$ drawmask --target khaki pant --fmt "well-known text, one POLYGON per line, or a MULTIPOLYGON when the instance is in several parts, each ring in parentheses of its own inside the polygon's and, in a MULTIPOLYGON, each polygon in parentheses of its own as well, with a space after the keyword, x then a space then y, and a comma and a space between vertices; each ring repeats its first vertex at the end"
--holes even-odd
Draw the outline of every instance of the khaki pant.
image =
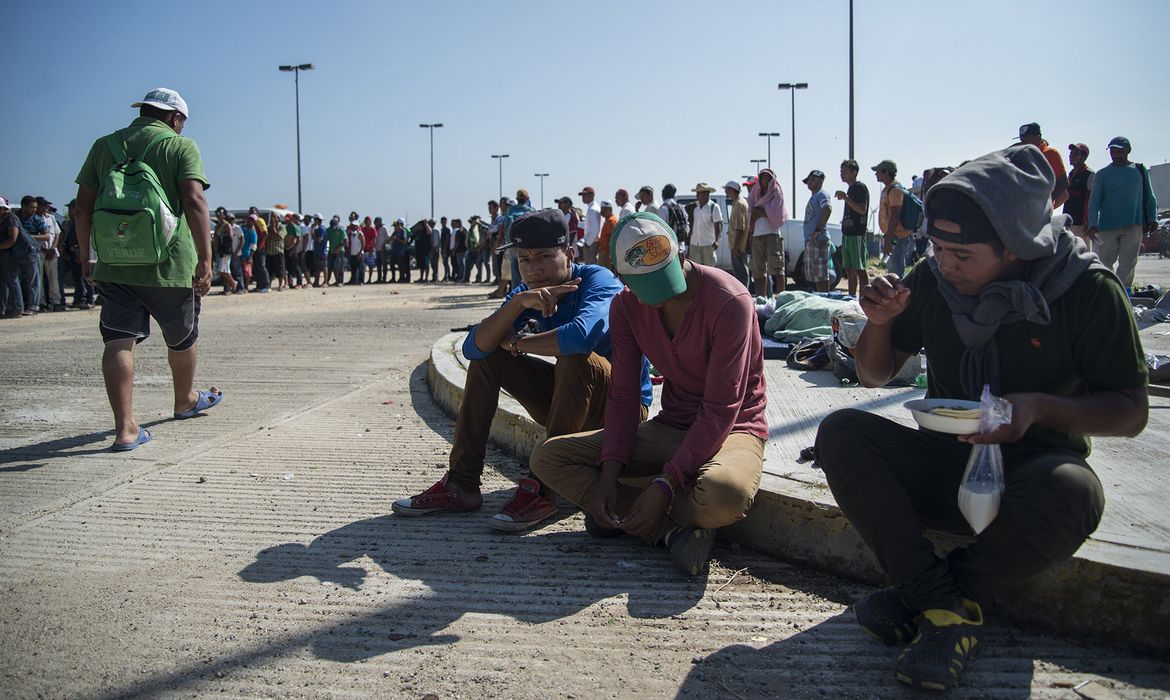
MULTIPOLYGON (((676 527, 716 529, 743 519, 751 506, 759 486, 763 461, 764 441, 750 433, 732 433, 714 456, 699 468, 694 488, 689 492, 679 489, 663 524, 646 540, 653 545, 676 527)), ((533 452, 530 462, 531 469, 543 482, 580 507, 586 508, 593 497, 600 474, 599 462, 605 430, 596 431, 551 438, 533 452)), ((639 423, 633 450, 619 480, 616 516, 625 517, 634 501, 673 457, 687 435, 687 431, 670 427, 656 420, 639 423)))
POLYGON ((760 278, 766 274, 771 275, 785 274, 784 261, 784 249, 782 237, 778 234, 767 234, 751 238, 751 256, 753 277, 760 278))
POLYGON ((610 362, 598 354, 564 356, 557 359, 555 364, 525 355, 515 355, 497 348, 488 358, 471 361, 467 374, 464 395, 456 421, 454 442, 449 461, 451 482, 467 491, 478 492, 491 424, 497 410, 500 390, 506 391, 523 406, 535 422, 543 426, 549 437, 602 427, 604 423, 604 413, 610 378, 610 362))
POLYGON ((1135 270, 1143 235, 1143 226, 1138 224, 1115 229, 1098 231, 1093 249, 1106 267, 1113 269, 1116 262, 1116 273, 1122 284, 1127 290, 1132 287, 1135 270))
POLYGON ((715 245, 710 245, 703 246, 699 245, 693 245, 688 252, 688 257, 693 263, 716 267, 715 245))

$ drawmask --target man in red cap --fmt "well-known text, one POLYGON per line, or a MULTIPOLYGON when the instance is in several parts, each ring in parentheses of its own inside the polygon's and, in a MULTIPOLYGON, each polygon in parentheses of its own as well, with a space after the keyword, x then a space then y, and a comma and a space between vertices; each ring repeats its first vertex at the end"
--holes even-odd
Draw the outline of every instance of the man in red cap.
POLYGON ((1085 240, 1087 246, 1091 247, 1091 239, 1087 233, 1088 207, 1094 170, 1087 166, 1089 147, 1082 143, 1069 144, 1069 162, 1072 166, 1068 176, 1067 199, 1064 204, 1063 213, 1071 217, 1070 231, 1085 240))

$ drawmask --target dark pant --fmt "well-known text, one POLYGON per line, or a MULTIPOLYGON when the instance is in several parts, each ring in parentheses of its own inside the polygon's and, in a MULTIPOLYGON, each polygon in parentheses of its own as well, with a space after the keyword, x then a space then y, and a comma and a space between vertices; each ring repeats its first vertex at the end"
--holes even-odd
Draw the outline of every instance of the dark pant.
POLYGON ((377 272, 377 281, 381 283, 388 281, 388 275, 391 265, 391 254, 386 251, 379 251, 375 253, 375 261, 377 272))
POLYGON ((478 251, 474 250, 468 250, 465 255, 463 265, 463 276, 462 281, 466 283, 471 281, 471 273, 473 268, 475 268, 478 283, 482 274, 478 251))
POLYGON ((441 252, 442 263, 443 267, 443 282, 451 279, 452 272, 451 263, 451 253, 449 249, 444 248, 441 252))
POLYGON ((348 284, 354 284, 358 285, 362 284, 363 267, 361 254, 356 255, 350 255, 349 260, 350 278, 348 284))
POLYGON ((467 250, 456 250, 451 253, 452 281, 463 281, 465 277, 464 264, 464 258, 467 250))
POLYGON ((7 291, 5 313, 34 312, 38 310, 40 299, 39 286, 40 258, 37 254, 17 255, 9 251, 0 251, 0 280, 7 291))
POLYGON ((430 248, 418 248, 416 245, 415 259, 420 279, 425 281, 428 277, 428 271, 430 267, 430 248))
POLYGON ((450 455, 450 481, 463 490, 478 492, 491 424, 498 406, 500 390, 506 391, 526 409, 534 421, 545 428, 547 437, 603 428, 605 406, 609 388, 610 362, 596 353, 558 357, 555 365, 546 361, 497 349, 485 359, 471 361, 467 373, 464 394, 456 422, 453 448, 450 455))
POLYGON ((264 289, 268 289, 270 285, 270 281, 266 263, 266 255, 258 251, 253 253, 252 259, 253 261, 253 278, 257 290, 264 289))
POLYGON ((1006 486, 997 518, 970 545, 954 549, 944 560, 936 556, 933 544, 922 533, 923 526, 957 534, 972 535, 957 506, 957 495, 971 447, 947 435, 912 429, 860 410, 844 409, 831 414, 821 422, 816 439, 816 456, 839 506, 866 542, 912 611, 952 606, 961 595, 986 604, 1001 588, 1036 574, 1072 556, 1098 525, 1104 506, 1103 487, 1085 460, 1074 452, 1003 445, 1006 486))

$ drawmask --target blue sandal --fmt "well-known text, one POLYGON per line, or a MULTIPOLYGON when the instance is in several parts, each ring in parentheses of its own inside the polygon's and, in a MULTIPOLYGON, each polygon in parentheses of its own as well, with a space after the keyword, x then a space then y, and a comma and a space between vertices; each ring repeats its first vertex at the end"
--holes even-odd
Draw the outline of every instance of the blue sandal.
POLYGON ((222 391, 218 391, 213 388, 212 391, 198 391, 198 397, 195 406, 187 411, 174 413, 174 419, 187 419, 195 417, 199 415, 204 411, 213 408, 222 402, 224 395, 222 391))
POLYGON ((140 446, 150 442, 153 438, 152 434, 145 428, 140 427, 139 433, 137 437, 133 442, 127 443, 119 443, 115 442, 110 449, 115 452, 125 452, 135 450, 140 446))

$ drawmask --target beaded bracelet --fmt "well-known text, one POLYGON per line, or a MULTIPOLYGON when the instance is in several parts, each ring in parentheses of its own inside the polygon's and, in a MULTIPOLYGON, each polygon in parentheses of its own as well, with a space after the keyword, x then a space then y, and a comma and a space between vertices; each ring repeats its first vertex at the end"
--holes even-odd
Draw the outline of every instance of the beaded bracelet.
POLYGON ((659 485, 669 498, 672 504, 675 496, 674 488, 666 478, 662 477, 657 477, 650 483, 659 485))

